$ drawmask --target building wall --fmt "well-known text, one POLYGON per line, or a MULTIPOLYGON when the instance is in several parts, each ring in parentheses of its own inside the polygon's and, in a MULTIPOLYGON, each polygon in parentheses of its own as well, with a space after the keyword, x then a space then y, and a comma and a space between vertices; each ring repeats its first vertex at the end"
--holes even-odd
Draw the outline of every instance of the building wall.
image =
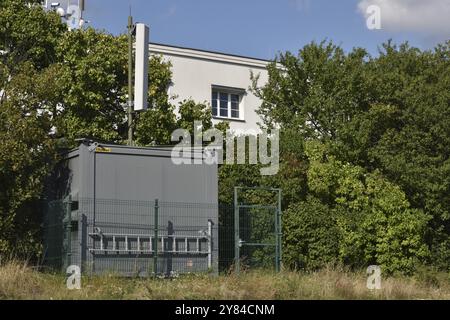
POLYGON ((260 106, 261 102, 249 89, 251 82, 250 77, 251 73, 260 74, 259 85, 263 85, 267 82, 268 76, 266 68, 268 61, 256 59, 190 49, 173 47, 155 44, 150 44, 150 50, 151 54, 159 54, 163 56, 165 60, 172 62, 172 85, 169 89, 169 94, 178 96, 174 101, 177 106, 179 102, 190 98, 199 103, 206 102, 210 106, 211 100, 212 86, 223 87, 226 89, 236 89, 244 91, 240 105, 240 114, 242 119, 238 120, 234 120, 218 118, 213 118, 213 123, 217 123, 221 121, 225 120, 230 122, 230 129, 237 133, 253 131, 258 133, 259 129, 258 122, 261 122, 260 118, 256 113, 256 109, 260 106))

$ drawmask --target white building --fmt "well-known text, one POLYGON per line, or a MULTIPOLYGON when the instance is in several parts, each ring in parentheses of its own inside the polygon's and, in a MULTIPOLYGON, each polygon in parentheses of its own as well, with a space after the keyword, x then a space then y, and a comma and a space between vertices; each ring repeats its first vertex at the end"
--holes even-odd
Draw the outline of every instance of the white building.
POLYGON ((169 90, 169 96, 176 96, 175 104, 186 99, 191 99, 199 103, 206 103, 212 108, 213 122, 228 121, 231 129, 236 133, 254 133, 259 132, 258 123, 262 121, 256 113, 256 109, 260 107, 261 101, 249 89, 251 85, 251 71, 255 75, 259 75, 258 86, 264 85, 268 79, 267 66, 269 61, 265 60, 222 53, 160 44, 150 43, 150 54, 157 54, 162 56, 166 61, 170 61, 172 65, 172 84, 169 90))

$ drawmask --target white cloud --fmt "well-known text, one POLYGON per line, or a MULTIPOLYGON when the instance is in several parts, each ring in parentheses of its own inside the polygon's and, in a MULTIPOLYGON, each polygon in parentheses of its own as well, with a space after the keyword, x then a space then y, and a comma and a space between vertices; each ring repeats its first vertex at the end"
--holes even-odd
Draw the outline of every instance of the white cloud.
POLYGON ((371 5, 377 5, 381 10, 381 25, 382 29, 390 31, 413 31, 422 33, 425 35, 433 36, 442 35, 450 38, 450 0, 360 0, 358 4, 358 10, 366 17, 368 16, 366 9, 371 5))

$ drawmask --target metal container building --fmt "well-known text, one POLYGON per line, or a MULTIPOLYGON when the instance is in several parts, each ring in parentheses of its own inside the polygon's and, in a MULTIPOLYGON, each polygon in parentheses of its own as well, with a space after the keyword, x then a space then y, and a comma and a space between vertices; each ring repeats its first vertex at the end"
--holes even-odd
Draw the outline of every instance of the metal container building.
MULTIPOLYGON (((70 214, 69 221, 65 228, 65 265, 78 265, 85 273, 101 273, 107 271, 116 272, 123 275, 142 275, 196 272, 218 272, 218 187, 217 164, 175 164, 171 158, 172 149, 155 147, 145 148, 100 143, 90 140, 82 140, 79 147, 67 153, 63 160, 59 176, 59 194, 70 200, 70 204, 64 206, 70 214)), ((188 156, 193 163, 204 156, 202 150, 193 150, 188 156)), ((56 246, 51 237, 48 237, 45 244, 47 248, 56 246)))

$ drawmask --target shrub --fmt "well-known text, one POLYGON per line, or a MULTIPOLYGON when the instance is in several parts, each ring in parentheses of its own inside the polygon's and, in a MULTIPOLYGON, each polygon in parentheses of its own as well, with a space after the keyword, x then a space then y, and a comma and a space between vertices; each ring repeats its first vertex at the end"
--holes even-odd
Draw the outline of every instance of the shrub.
POLYGON ((339 242, 336 222, 332 210, 318 199, 313 197, 308 197, 306 201, 293 204, 283 213, 283 261, 285 266, 294 269, 304 268, 309 269, 316 269, 336 260, 338 253, 338 244, 339 242))

